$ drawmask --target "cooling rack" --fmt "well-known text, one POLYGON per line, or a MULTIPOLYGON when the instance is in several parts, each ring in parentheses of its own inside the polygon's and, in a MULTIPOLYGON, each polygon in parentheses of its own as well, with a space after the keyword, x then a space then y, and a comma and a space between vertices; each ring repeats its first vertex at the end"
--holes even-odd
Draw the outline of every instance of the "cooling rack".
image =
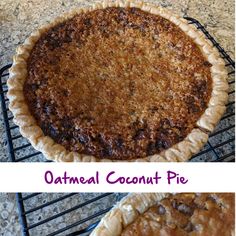
MULTIPOLYGON (((119 200, 122 194, 107 193, 93 194, 77 194, 73 193, 69 194, 54 194, 36 193, 28 194, 16 193, 23 235, 25 236, 38 235, 50 236, 59 235, 67 236, 84 235, 88 235, 98 222, 102 215, 110 209, 117 200, 119 200), (60 223, 60 219, 64 217, 65 215, 67 219, 74 219, 73 223, 69 220, 65 222, 60 223), (94 211, 100 203, 102 206, 99 211, 94 211), (49 201, 43 202, 42 199, 53 198, 49 201), (70 206, 70 202, 75 202, 75 206, 70 206), (58 209, 55 211, 47 211, 47 209, 54 209, 58 209), (43 215, 37 218, 39 211, 43 215), (51 231, 44 232, 45 227, 51 231), (80 196, 84 196, 85 200, 81 200, 80 196), (51 223, 56 226, 51 228, 51 223), (89 212, 87 206, 91 206, 89 212), (57 207, 63 205, 64 208, 57 207), (78 210, 80 213, 76 214, 78 210), (58 223, 52 223, 56 221, 58 223)), ((228 71, 228 81, 230 86, 229 99, 226 112, 213 133, 211 133, 208 142, 203 149, 189 160, 193 162, 198 161, 203 161, 207 162, 211 161, 216 162, 216 161, 231 162, 235 161, 234 153, 235 137, 234 133, 235 125, 234 121, 235 117, 234 110, 235 105, 234 98, 235 94, 234 90, 235 78, 234 80, 235 70, 235 63, 227 53, 209 33, 200 22, 195 19, 189 17, 185 17, 189 24, 193 24, 197 29, 203 32, 206 36, 218 50, 222 58, 225 60, 228 71)), ((0 69, 0 91, 2 111, 8 145, 8 151, 9 157, 12 162, 28 162, 47 161, 40 152, 34 150, 27 140, 20 135, 18 128, 12 121, 13 117, 8 107, 9 102, 6 96, 7 90, 6 83, 9 75, 8 70, 11 66, 11 63, 0 69)))

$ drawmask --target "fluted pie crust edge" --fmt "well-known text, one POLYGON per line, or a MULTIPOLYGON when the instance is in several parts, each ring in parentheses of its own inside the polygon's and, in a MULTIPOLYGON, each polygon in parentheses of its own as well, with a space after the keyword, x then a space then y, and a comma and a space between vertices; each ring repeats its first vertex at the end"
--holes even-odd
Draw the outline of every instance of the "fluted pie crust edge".
POLYGON ((42 130, 37 124, 35 119, 31 114, 25 101, 23 90, 23 85, 27 75, 27 60, 35 44, 44 32, 48 31, 52 27, 71 18, 75 15, 81 12, 85 12, 108 7, 137 7, 144 11, 164 17, 178 26, 189 36, 191 37, 201 50, 207 61, 211 63, 212 91, 210 100, 207 108, 200 118, 197 123, 198 128, 193 129, 184 140, 163 151, 159 154, 148 156, 144 158, 134 159, 130 161, 148 161, 152 162, 179 161, 185 161, 189 159, 200 150, 207 141, 208 137, 208 133, 212 131, 225 111, 225 105, 228 99, 228 92, 227 73, 224 61, 220 56, 218 51, 213 46, 211 42, 205 38, 204 34, 198 31, 184 19, 161 7, 141 2, 131 1, 123 1, 119 0, 115 2, 105 1, 99 4, 95 4, 91 7, 77 9, 61 17, 57 18, 51 23, 42 27, 31 34, 25 41, 23 45, 19 46, 13 59, 13 64, 10 70, 10 76, 7 83, 8 87, 9 108, 12 112, 14 116, 14 122, 19 126, 20 132, 24 137, 28 139, 34 148, 42 153, 48 159, 56 161, 69 162, 73 161, 78 162, 115 161, 108 159, 99 159, 95 157, 74 152, 67 151, 62 145, 56 143, 52 138, 44 135, 42 130))
POLYGON ((139 194, 135 193, 131 193, 124 198, 110 211, 104 216, 98 225, 95 229, 89 236, 119 236, 122 232, 125 227, 134 222, 137 217, 142 214, 146 211, 152 206, 163 199, 168 197, 170 195, 167 193, 141 193, 139 194))

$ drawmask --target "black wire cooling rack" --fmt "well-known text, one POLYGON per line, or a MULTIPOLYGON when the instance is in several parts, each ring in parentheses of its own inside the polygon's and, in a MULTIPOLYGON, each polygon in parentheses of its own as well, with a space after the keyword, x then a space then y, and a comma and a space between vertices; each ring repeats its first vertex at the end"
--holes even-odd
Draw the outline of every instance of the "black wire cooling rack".
MULTIPOLYGON (((22 230, 24 236, 39 235, 49 236, 60 235, 74 236, 77 235, 88 235, 91 230, 95 227, 99 220, 113 205, 117 201, 121 198, 122 194, 107 193, 103 194, 99 193, 89 194, 80 194, 70 193, 71 194, 38 193, 28 194, 16 193, 22 230), (72 201, 76 203, 71 207, 72 201), (98 205, 102 206, 96 211, 98 205), (45 234, 45 226, 47 230, 45 234)), ((219 51, 222 58, 225 60, 229 75, 228 80, 230 86, 229 97, 229 101, 227 105, 227 111, 213 133, 211 134, 208 142, 202 150, 189 161, 235 161, 234 152, 234 138, 235 140, 234 129, 235 125, 234 106, 235 63, 225 51, 199 22, 195 19, 189 17, 185 17, 189 23, 194 25, 198 30, 202 31, 205 35, 219 51)), ((12 162, 19 162, 46 161, 42 154, 33 149, 31 145, 20 134, 18 128, 12 121, 13 117, 8 107, 8 100, 6 96, 7 90, 6 82, 9 76, 8 69, 12 66, 9 64, 0 69, 0 89, 1 103, 8 145, 9 157, 12 162)))

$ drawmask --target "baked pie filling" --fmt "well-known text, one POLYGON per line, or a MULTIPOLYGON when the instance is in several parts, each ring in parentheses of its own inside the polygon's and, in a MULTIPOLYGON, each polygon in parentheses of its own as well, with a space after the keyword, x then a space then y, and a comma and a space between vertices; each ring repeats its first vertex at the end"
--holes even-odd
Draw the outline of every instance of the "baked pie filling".
POLYGON ((33 48, 27 61, 27 77, 24 84, 24 94, 31 113, 45 134, 49 136, 56 142, 64 146, 67 150, 102 158, 125 160, 140 158, 159 153, 164 150, 183 140, 196 126, 197 122, 207 107, 212 92, 212 82, 210 69, 211 65, 203 55, 199 47, 176 25, 163 17, 146 12, 136 8, 125 8, 109 7, 75 15, 74 17, 53 27, 43 34, 33 48))
POLYGON ((121 235, 124 236, 196 236, 194 235, 203 236, 231 236, 232 234, 234 222, 234 194, 229 193, 213 194, 201 193, 203 194, 176 194, 162 200, 157 204, 149 209, 143 214, 138 217, 135 221, 125 228, 121 235))
POLYGON ((130 193, 114 206, 103 218, 91 234, 91 236, 176 236, 235 236, 235 193, 179 193, 175 194, 165 193, 130 193))

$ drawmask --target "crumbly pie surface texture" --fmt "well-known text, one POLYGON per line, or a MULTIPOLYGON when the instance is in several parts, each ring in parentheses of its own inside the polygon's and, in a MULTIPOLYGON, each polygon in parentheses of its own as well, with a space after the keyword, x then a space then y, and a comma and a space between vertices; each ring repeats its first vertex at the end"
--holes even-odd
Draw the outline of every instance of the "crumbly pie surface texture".
POLYGON ((39 31, 28 39, 23 47, 19 48, 11 73, 11 77, 8 83, 9 91, 10 107, 23 135, 29 138, 34 147, 40 150, 49 158, 66 161, 77 160, 133 160, 137 159, 160 160, 185 160, 200 148, 207 139, 207 131, 212 130, 224 110, 224 104, 227 99, 227 84, 225 80, 225 73, 222 60, 218 58, 216 53, 193 28, 189 28, 190 36, 184 31, 184 27, 190 27, 184 21, 174 17, 168 19, 168 14, 160 8, 148 8, 144 6, 127 4, 122 7, 105 5, 96 7, 92 10, 73 14, 39 31), (29 124, 25 125, 26 121, 25 112, 29 117, 29 124), (156 9, 155 15, 150 9, 156 9), (188 146, 184 152, 182 146, 188 146))
POLYGON ((125 236, 192 236, 198 235, 211 236, 233 236, 235 220, 234 216, 235 202, 233 193, 181 193, 177 194, 132 194, 125 199, 114 208, 101 222, 91 235, 92 236, 107 236, 111 235, 114 236, 118 235, 125 236), (117 232, 114 225, 111 227, 112 222, 117 225, 117 232))
POLYGON ((28 76, 24 86, 24 93, 31 112, 46 135, 52 137, 57 143, 61 144, 71 151, 75 151, 101 158, 129 159, 152 155, 170 147, 184 139, 196 125, 197 121, 207 107, 212 89, 212 83, 210 69, 211 64, 205 59, 200 50, 190 38, 175 25, 159 16, 144 12, 136 8, 123 9, 119 8, 108 8, 94 11, 76 16, 70 20, 55 27, 41 37, 34 47, 28 60, 28 76))

